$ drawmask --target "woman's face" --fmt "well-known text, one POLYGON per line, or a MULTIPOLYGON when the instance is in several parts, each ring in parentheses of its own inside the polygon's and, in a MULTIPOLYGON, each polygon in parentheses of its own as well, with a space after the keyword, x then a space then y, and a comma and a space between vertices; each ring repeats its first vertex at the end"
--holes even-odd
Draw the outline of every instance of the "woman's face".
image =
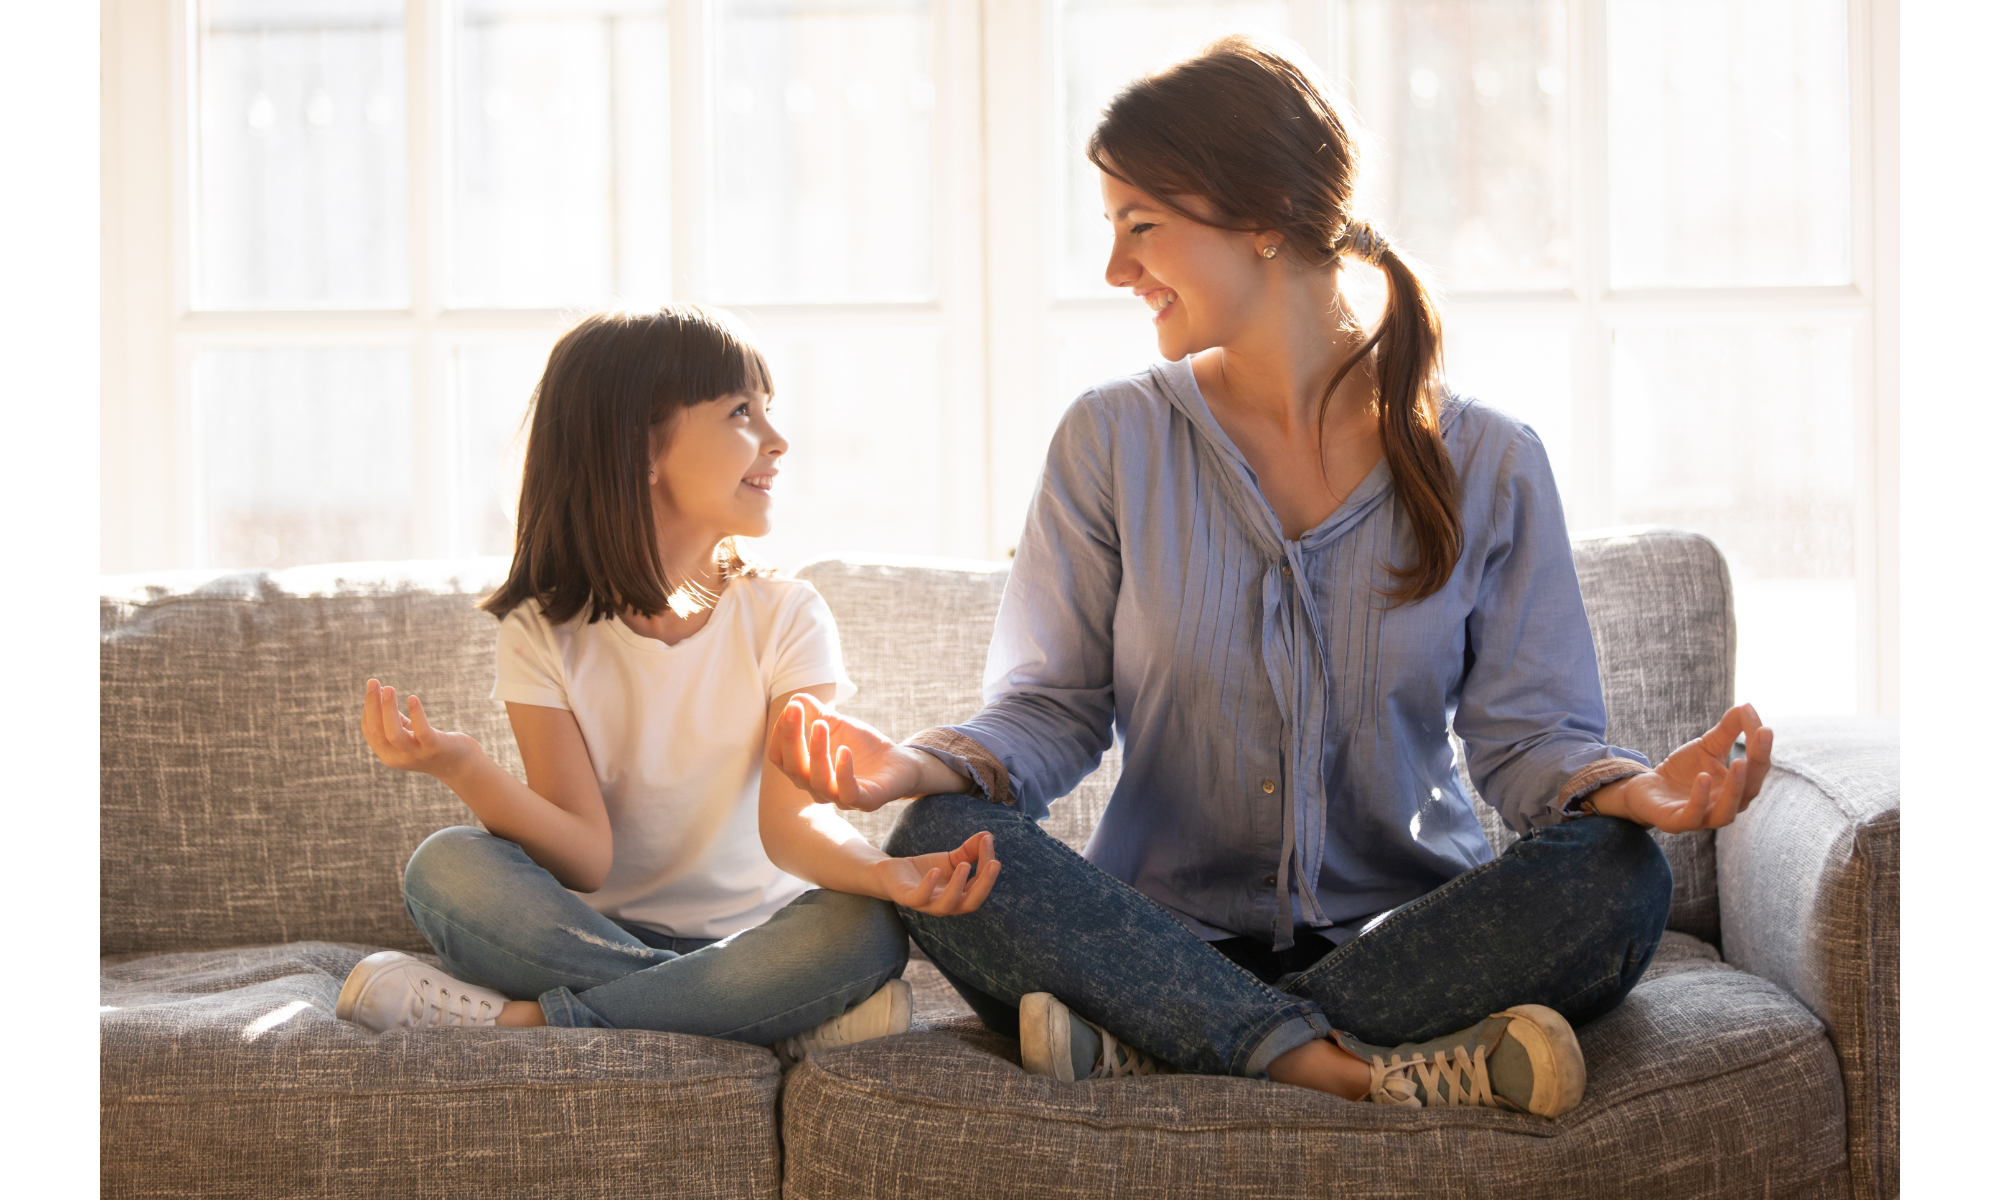
MULTIPOLYGON (((1100 170, 1105 215, 1113 225, 1114 241, 1104 277, 1114 287, 1129 288, 1152 308, 1160 353, 1169 361, 1232 341, 1265 294, 1274 263, 1259 256, 1260 245, 1274 241, 1272 235, 1229 231, 1183 217, 1162 206, 1156 198, 1100 170)), ((1177 198, 1187 208, 1206 215, 1211 207, 1200 197, 1177 198)))
POLYGON ((654 456, 652 490, 656 500, 656 512, 686 535, 720 538, 732 536, 761 537, 771 532, 772 487, 778 472, 777 462, 790 446, 769 421, 769 396, 743 391, 683 408, 666 428, 664 444, 654 456))

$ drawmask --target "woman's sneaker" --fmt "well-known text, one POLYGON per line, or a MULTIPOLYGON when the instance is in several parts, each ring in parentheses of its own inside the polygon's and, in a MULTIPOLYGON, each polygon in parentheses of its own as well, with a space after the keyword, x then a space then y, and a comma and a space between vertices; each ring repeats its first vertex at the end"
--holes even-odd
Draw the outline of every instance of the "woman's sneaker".
POLYGON ((889 981, 859 1004, 807 1031, 779 1041, 771 1048, 786 1065, 796 1064, 813 1051, 908 1032, 912 1023, 911 985, 899 978, 889 981))
POLYGON ((1391 1049, 1364 1044, 1344 1033, 1334 1033, 1335 1042, 1371 1066, 1370 1102, 1413 1107, 1475 1105, 1522 1111, 1545 1117, 1561 1116, 1580 1101, 1585 1085, 1585 1064, 1573 1031, 1563 1016, 1542 1005, 1519 1005, 1464 1030, 1426 1043, 1406 1043, 1391 1049))
POLYGON ((407 954, 388 950, 367 956, 350 972, 339 995, 335 1015, 378 1033, 400 1028, 459 1027, 493 1026, 508 998, 496 992, 461 981, 407 954))
POLYGON ((1122 1042, 1103 1028, 1076 1015, 1050 993, 1038 992, 1024 995, 1018 1007, 1022 1066, 1030 1074, 1071 1082, 1081 1079, 1106 1079, 1177 1072, 1174 1067, 1122 1042))

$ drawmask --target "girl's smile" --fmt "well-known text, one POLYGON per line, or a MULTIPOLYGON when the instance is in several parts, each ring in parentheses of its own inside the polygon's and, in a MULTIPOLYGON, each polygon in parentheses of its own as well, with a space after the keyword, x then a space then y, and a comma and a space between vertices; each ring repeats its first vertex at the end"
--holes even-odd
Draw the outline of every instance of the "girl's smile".
POLYGON ((739 392, 683 408, 663 431, 664 443, 654 456, 652 485, 662 532, 675 531, 692 542, 713 543, 730 536, 761 537, 771 532, 772 489, 779 474, 778 462, 790 445, 769 421, 770 397, 758 392, 739 392))

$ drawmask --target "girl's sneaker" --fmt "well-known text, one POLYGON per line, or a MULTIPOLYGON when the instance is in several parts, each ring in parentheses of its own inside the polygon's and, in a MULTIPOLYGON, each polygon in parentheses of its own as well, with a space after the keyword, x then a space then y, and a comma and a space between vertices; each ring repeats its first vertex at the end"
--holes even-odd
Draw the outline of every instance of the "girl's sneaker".
POLYGON ((904 979, 891 979, 869 997, 840 1015, 823 1022, 814 1028, 775 1043, 771 1048, 787 1066, 796 1064, 812 1051, 908 1032, 912 1023, 911 987, 904 979))
POLYGON ((378 1033, 400 1028, 493 1026, 508 998, 496 992, 462 982, 409 955, 386 950, 364 957, 347 978, 336 1002, 336 1016, 378 1033))
POLYGON ((1509 1109, 1553 1118, 1578 1104, 1585 1087, 1585 1064, 1573 1031, 1563 1016, 1542 1005, 1519 1005, 1460 1032, 1420 1044, 1406 1043, 1392 1049, 1368 1045, 1340 1032, 1333 1034, 1337 1044, 1371 1066, 1370 1102, 1412 1107, 1472 1105, 1509 1109))
POLYGON ((1022 1064, 1027 1073, 1071 1083, 1083 1079, 1106 1079, 1177 1072, 1174 1067, 1120 1041, 1107 1030, 1076 1015, 1050 993, 1025 994, 1018 1007, 1022 1064))

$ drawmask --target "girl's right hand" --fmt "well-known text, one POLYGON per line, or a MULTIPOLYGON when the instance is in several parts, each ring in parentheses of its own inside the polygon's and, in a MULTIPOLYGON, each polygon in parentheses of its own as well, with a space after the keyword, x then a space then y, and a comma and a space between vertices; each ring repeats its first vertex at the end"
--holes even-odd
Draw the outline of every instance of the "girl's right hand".
POLYGON ((362 722, 363 735, 371 749, 385 765, 402 770, 421 772, 444 780, 456 770, 482 753, 475 739, 465 734, 432 729, 424 715, 421 702, 414 694, 408 698, 409 716, 405 717, 397 708, 395 689, 372 678, 367 681, 362 722))

